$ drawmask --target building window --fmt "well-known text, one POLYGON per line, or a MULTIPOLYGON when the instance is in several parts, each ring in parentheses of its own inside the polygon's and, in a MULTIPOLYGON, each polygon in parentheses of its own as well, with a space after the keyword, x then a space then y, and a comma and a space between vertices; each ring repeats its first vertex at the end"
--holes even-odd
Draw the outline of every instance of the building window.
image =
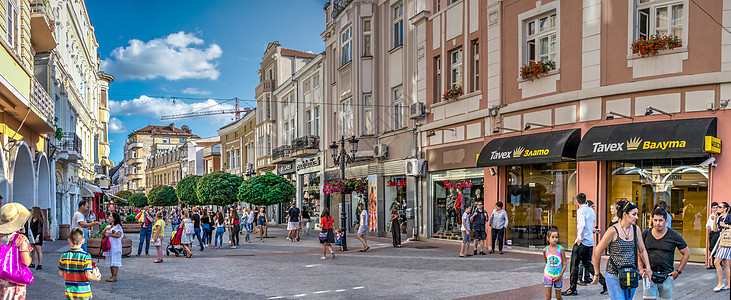
POLYGON ((441 9, 440 4, 441 0, 434 0, 436 9, 436 10, 438 13, 441 9))
POLYGON ((348 26, 341 34, 341 65, 344 65, 351 61, 352 57, 352 50, 351 46, 352 34, 352 26, 348 26))
POLYGON ((403 2, 393 8, 393 48, 403 45, 403 2))
POLYGON ((290 121, 290 141, 294 141, 294 140, 296 137, 296 132, 295 121, 296 120, 292 119, 290 121))
POLYGON ((462 49, 460 48, 451 52, 450 53, 450 87, 454 87, 458 85, 462 85, 462 49))
POLYGON ((480 68, 479 63, 479 42, 480 41, 476 40, 472 42, 472 90, 477 92, 480 88, 479 84, 479 72, 480 68))
POLYGON ((268 94, 267 93, 265 103, 266 107, 265 110, 266 116, 266 120, 271 120, 271 108, 270 110, 271 103, 270 95, 268 94))
POLYGON ((267 155, 271 155, 272 149, 272 144, 271 135, 267 134, 266 135, 266 153, 267 155))
POLYGON ((313 134, 319 136, 319 123, 320 117, 319 110, 319 106, 316 106, 313 111, 314 111, 314 127, 313 134))
POLYGON ((282 103, 282 107, 286 107, 288 105, 289 99, 288 101, 289 95, 287 95, 287 97, 279 101, 283 102, 282 103))
POLYGON ((170 142, 169 138, 165 137, 167 138, 163 138, 162 141, 162 143, 169 143, 170 142))
POLYGON ((319 74, 315 74, 312 78, 312 85, 313 89, 319 87, 319 74))
POLYGON ((373 109, 372 94, 363 94, 363 120, 364 130, 363 135, 374 135, 373 120, 373 109))
POLYGON ((684 30, 683 25, 684 10, 682 1, 644 0, 638 0, 637 6, 636 22, 637 22, 635 35, 636 39, 643 38, 647 38, 651 35, 663 36, 665 35, 676 36, 682 39, 684 30))
POLYGON ((371 25, 371 19, 369 18, 367 19, 363 19, 363 56, 369 57, 372 56, 371 47, 371 32, 372 34, 371 25))
POLYGON ((392 90, 393 100, 393 119, 394 121, 393 126, 393 130, 397 130, 404 127, 404 110, 403 87, 399 86, 392 90))
POLYGON ((283 139, 284 141, 284 145, 288 145, 289 144, 288 140, 289 134, 289 126, 288 122, 285 121, 283 125, 284 131, 284 135, 283 139))
POLYGON ((441 57, 437 57, 434 59, 435 77, 435 84, 434 82, 435 90, 435 94, 434 103, 437 103, 441 101, 441 97, 442 75, 442 70, 441 57))
POLYGON ((312 111, 308 110, 305 112, 306 124, 306 135, 312 135, 312 125, 311 112, 312 111))
POLYGON ((556 61, 556 46, 557 42, 556 17, 556 12, 549 12, 551 13, 541 15, 535 18, 526 21, 526 28, 527 36, 525 45, 527 54, 525 63, 532 61, 556 61))
POLYGON ((179 138, 179 143, 183 144, 187 141, 186 140, 185 138, 179 138))
POLYGON ((341 102, 342 109, 341 118, 343 126, 343 130, 344 136, 348 137, 354 135, 353 130, 353 115, 352 98, 349 98, 341 102))
POLYGON ((19 44, 17 40, 18 23, 18 12, 14 3, 13 0, 6 1, 7 5, 7 11, 6 9, 7 15, 7 39, 8 43, 12 48, 17 50, 19 44))

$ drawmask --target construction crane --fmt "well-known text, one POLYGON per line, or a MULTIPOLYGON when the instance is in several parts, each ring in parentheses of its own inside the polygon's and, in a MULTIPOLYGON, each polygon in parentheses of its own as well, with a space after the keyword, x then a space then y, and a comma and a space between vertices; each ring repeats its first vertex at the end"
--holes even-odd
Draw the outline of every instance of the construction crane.
POLYGON ((224 114, 235 114, 236 120, 240 119, 242 113, 247 113, 253 110, 252 109, 246 108, 239 108, 239 99, 235 97, 235 109, 226 109, 216 110, 202 111, 187 113, 171 115, 162 116, 160 120, 167 120, 185 118, 197 117, 213 115, 224 114))

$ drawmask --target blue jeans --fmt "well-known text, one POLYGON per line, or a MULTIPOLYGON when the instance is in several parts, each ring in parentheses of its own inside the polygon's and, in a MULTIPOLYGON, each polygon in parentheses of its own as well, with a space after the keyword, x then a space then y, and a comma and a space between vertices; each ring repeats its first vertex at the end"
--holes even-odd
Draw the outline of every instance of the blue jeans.
POLYGON ((178 227, 179 227, 179 224, 172 224, 172 232, 176 232, 178 227))
POLYGON ((220 248, 223 244, 223 237, 225 229, 223 227, 219 227, 216 231, 214 243, 214 246, 219 246, 220 248), (219 241, 220 239, 220 243, 219 245, 219 241))
POLYGON ((606 283, 609 294, 611 300, 632 300, 636 289, 623 290, 620 285, 619 280, 617 275, 609 274, 611 273, 606 273, 606 283))
POLYGON ((88 252, 87 248, 87 244, 86 240, 88 239, 88 229, 84 228, 82 228, 83 233, 84 235, 84 239, 85 239, 83 244, 81 248, 85 251, 83 252, 88 252))
POLYGON ((246 239, 248 242, 250 239, 250 234, 252 230, 252 223, 245 223, 244 226, 247 232, 246 239))
POLYGON ((202 240, 207 244, 208 240, 209 242, 210 228, 210 224, 202 224, 202 240))
POLYGON ((202 250, 203 248, 203 243, 201 237, 201 229, 199 228, 195 228, 195 235, 198 241, 200 246, 202 250))
POLYGON ((151 237, 151 233, 152 233, 150 229, 146 227, 141 227, 140 232, 140 239, 138 247, 138 253, 136 254, 140 255, 142 251, 143 244, 145 244, 145 251, 146 255, 149 254, 149 250, 151 237))

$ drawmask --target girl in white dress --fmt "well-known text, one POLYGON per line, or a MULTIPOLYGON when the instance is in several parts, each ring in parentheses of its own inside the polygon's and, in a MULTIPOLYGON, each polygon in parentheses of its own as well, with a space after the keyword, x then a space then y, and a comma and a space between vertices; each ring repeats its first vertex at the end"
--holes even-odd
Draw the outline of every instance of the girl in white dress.
POLYGON ((111 268, 110 269, 112 276, 106 279, 107 282, 116 282, 117 280, 118 269, 122 266, 121 260, 122 254, 122 247, 121 240, 123 236, 123 230, 121 224, 121 219, 118 213, 115 212, 109 215, 108 220, 111 223, 101 232, 106 238, 108 236, 111 247, 109 251, 102 253, 105 256, 106 266, 111 268))

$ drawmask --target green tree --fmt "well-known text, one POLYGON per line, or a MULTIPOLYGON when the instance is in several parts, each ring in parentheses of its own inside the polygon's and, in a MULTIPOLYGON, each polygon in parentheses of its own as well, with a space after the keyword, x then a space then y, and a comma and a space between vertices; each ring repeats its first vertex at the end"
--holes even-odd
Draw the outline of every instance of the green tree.
POLYGON ((133 193, 128 199, 130 205, 136 207, 143 207, 148 205, 148 200, 145 194, 143 193, 133 193))
POLYGON ((273 174, 270 172, 263 175, 254 177, 243 182, 239 187, 237 196, 238 200, 256 205, 260 205, 267 206, 281 203, 290 202, 294 199, 296 192, 294 185, 288 180, 281 176, 273 174))
POLYGON ((133 193, 129 191, 123 190, 125 191, 119 191, 114 195, 120 198, 116 198, 112 197, 113 199, 113 203, 118 206, 125 206, 130 205, 128 201, 130 197, 131 197, 133 193), (121 198, 125 200, 118 199, 121 198))
POLYGON ((157 206, 176 206, 178 199, 176 195, 175 189, 169 186, 163 186, 159 186, 152 189, 148 194, 148 201, 150 205, 157 206))
POLYGON ((219 171, 208 174, 202 176, 197 184, 196 192, 201 203, 205 205, 212 205, 225 206, 236 202, 236 195, 243 178, 235 175, 219 171))
POLYGON ((175 193, 180 200, 188 206, 193 205, 198 205, 202 204, 199 199, 197 193, 197 184, 201 177, 197 175, 186 175, 182 180, 178 182, 175 191, 175 193))

